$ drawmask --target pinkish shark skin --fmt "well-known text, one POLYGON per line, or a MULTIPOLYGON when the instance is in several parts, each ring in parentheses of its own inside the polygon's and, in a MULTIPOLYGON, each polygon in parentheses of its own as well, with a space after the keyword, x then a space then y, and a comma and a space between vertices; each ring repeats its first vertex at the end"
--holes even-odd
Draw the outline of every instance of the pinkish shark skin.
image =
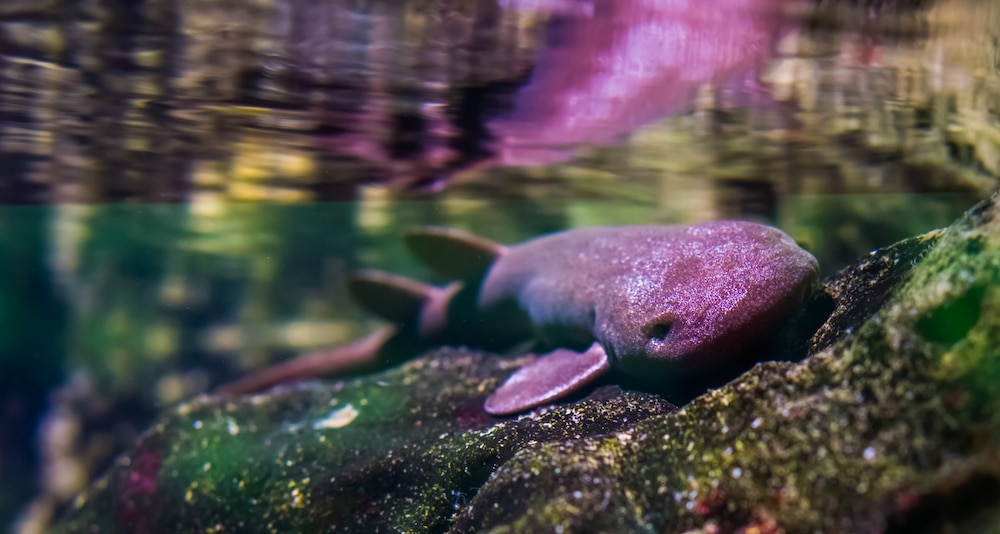
POLYGON ((767 335, 776 324, 798 306, 818 277, 818 262, 781 230, 753 222, 719 221, 687 226, 639 226, 579 228, 538 238, 507 248, 455 230, 431 229, 411 235, 407 244, 426 264, 463 278, 455 259, 476 258, 457 262, 468 266, 464 278, 478 281, 475 304, 476 314, 499 316, 493 309, 518 310, 521 318, 514 323, 530 324, 538 338, 557 348, 517 371, 486 400, 485 411, 495 414, 513 413, 550 402, 590 383, 614 367, 641 378, 663 377, 721 369, 749 345, 767 335))
POLYGON ((485 275, 479 294, 479 306, 486 309, 509 300, 517 301, 542 338, 555 345, 585 348, 595 341, 602 346, 611 365, 640 376, 648 372, 697 371, 718 364, 766 332, 799 304, 818 277, 818 262, 781 230, 756 223, 733 221, 717 221, 688 226, 639 226, 582 228, 545 236, 509 248, 485 275))
MULTIPOLYGON (((780 0, 561 0, 551 9, 563 15, 548 37, 555 43, 542 50, 529 83, 518 91, 512 113, 488 125, 494 136, 498 163, 510 165, 547 164, 569 159, 577 146, 587 144, 607 145, 647 123, 679 111, 689 105, 699 87, 706 83, 742 79, 771 56, 781 27, 780 0), (580 9, 567 9, 570 4, 580 9)), ((525 9, 533 9, 538 2, 508 0, 509 4, 525 9)))

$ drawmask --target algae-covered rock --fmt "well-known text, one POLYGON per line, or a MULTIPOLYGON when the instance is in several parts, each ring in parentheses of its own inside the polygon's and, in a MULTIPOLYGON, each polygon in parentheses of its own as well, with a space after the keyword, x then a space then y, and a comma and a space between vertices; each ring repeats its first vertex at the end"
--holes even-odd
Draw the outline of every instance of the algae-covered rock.
POLYGON ((495 469, 519 451, 538 442, 563 441, 617 432, 653 415, 668 413, 675 407, 649 394, 620 393, 516 419, 500 420, 482 410, 484 399, 519 362, 458 350, 444 350, 392 371, 360 380, 286 387, 237 402, 208 397, 180 406, 164 417, 85 497, 79 498, 64 527, 71 532, 309 532, 444 531, 495 469))
POLYGON ((764 363, 677 410, 656 395, 605 388, 587 397, 516 418, 496 419, 482 411, 482 399, 521 362, 459 350, 441 350, 394 370, 351 381, 291 387, 237 401, 206 397, 172 410, 71 509, 60 528, 68 532, 776 532, 993 531, 1000 525, 1000 387, 1000 208, 995 197, 943 232, 909 240, 874 254, 826 282, 826 292, 836 300, 835 312, 812 341, 813 352, 803 362, 764 363))

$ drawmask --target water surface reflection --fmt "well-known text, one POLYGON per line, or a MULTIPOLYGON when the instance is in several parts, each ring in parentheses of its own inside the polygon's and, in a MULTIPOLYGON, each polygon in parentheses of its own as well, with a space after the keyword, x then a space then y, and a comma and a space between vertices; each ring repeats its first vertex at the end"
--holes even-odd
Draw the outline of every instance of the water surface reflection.
POLYGON ((526 165, 558 162, 572 158, 572 149, 581 145, 608 145, 643 125, 691 106, 698 90, 707 84, 735 87, 750 85, 758 71, 775 53, 780 33, 793 27, 781 8, 782 0, 713 0, 706 2, 629 0, 625 1, 595 0, 586 4, 587 9, 555 16, 546 31, 546 42, 536 60, 531 80, 517 92, 513 112, 489 125, 496 139, 499 162, 509 165, 526 165))

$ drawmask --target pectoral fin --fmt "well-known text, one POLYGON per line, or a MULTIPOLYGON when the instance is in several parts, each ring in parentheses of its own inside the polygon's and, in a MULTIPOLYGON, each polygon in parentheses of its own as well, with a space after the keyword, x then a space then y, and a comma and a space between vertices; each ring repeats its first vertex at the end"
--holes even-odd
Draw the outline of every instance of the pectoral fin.
POLYGON ((437 227, 426 227, 406 234, 405 242, 410 251, 422 262, 441 274, 453 279, 470 280, 482 276, 501 255, 507 251, 505 246, 460 230, 437 227))
POLYGON ((558 349, 540 357, 534 362, 518 370, 486 400, 484 407, 487 412, 498 415, 514 413, 541 405, 570 393, 591 382, 606 372, 610 368, 605 351, 600 344, 595 343, 583 353, 565 349, 558 349))

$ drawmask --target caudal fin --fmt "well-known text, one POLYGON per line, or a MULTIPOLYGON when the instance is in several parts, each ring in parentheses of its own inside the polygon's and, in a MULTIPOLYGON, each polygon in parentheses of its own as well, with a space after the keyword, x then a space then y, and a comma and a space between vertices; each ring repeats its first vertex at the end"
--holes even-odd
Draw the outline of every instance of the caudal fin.
POLYGON ((222 394, 235 395, 255 393, 260 392, 280 384, 291 383, 319 377, 352 371, 376 364, 386 343, 398 332, 395 326, 385 326, 358 340, 347 345, 306 354, 278 364, 251 373, 233 382, 219 387, 217 391, 222 394))

